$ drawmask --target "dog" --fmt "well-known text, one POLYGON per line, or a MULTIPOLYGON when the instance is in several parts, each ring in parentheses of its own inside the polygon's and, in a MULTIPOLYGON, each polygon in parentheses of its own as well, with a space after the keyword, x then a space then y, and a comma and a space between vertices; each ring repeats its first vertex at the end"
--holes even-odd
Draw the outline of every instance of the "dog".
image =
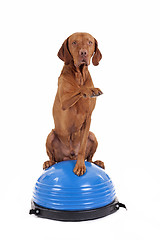
MULTIPOLYGON (((43 163, 43 169, 46 169, 58 162, 66 160, 77 160, 73 171, 78 176, 83 175, 86 171, 85 160, 91 162, 94 154, 97 148, 98 143, 94 134, 90 131, 91 115, 95 107, 96 102, 96 98, 102 94, 102 91, 98 88, 94 87, 88 68, 91 58, 94 66, 97 66, 102 58, 102 55, 99 49, 97 40, 91 35, 87 33, 74 33, 65 40, 58 53, 58 57, 64 62, 64 66, 58 80, 58 88, 53 107, 53 115, 55 127, 49 134, 46 141, 46 150, 50 160, 43 163)), ((98 160, 93 163, 103 168, 104 170, 104 162, 98 160)))

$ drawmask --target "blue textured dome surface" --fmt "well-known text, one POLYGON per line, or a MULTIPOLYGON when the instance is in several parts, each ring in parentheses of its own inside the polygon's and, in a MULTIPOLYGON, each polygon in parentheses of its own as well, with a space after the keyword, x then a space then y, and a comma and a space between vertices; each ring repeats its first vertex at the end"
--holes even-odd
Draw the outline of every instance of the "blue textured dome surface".
POLYGON ((92 163, 85 161, 86 169, 86 173, 82 176, 78 176, 74 174, 73 170, 75 166, 77 160, 71 160, 58 163, 45 170, 36 183, 33 194, 33 201, 40 206, 51 209, 72 211, 85 210, 93 209, 102 207, 107 205, 114 201, 115 197, 115 192, 114 187, 111 180, 104 170, 92 163))

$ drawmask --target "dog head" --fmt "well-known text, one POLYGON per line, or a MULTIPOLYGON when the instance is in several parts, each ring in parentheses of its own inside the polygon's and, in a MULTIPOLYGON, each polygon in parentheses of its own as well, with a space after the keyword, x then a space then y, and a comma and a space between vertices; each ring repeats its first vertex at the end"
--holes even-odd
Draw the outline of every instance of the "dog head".
POLYGON ((96 39, 91 35, 87 33, 75 33, 73 34, 65 40, 60 49, 58 53, 58 57, 63 61, 64 61, 66 65, 70 64, 73 60, 75 66, 78 67, 79 67, 82 65, 88 66, 90 64, 90 60, 92 57, 92 61, 93 65, 97 66, 102 57, 102 55, 98 47, 98 43, 96 39))

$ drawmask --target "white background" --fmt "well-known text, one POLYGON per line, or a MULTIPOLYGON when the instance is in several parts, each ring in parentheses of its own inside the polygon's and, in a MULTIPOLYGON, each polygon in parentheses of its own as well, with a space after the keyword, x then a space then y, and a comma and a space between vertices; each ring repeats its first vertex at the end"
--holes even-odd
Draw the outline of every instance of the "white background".
POLYGON ((130 1, 89 1, 85 0, 77 1, 34 1, 13 1, 1 0, 0 5, 0 111, 0 135, 1 139, 0 150, 1 171, 0 176, 1 207, 0 214, 2 239, 46 239, 65 240, 96 239, 122 239, 126 240, 153 239, 160 239, 160 201, 160 177, 159 173, 160 147, 160 6, 159 1, 138 0, 130 1), (106 171, 114 183, 119 200, 127 205, 128 211, 121 209, 116 213, 100 220, 76 223, 66 223, 37 218, 28 214, 34 185, 37 179, 42 172, 42 163, 48 159, 45 150, 45 143, 47 135, 54 126, 52 115, 52 107, 57 88, 58 77, 63 66, 63 62, 57 57, 57 53, 62 43, 70 34, 81 31, 90 33, 98 40, 99 48, 104 56, 98 67, 90 66, 89 68, 95 87, 98 87, 105 93, 97 99, 97 104, 92 117, 91 129, 97 137, 99 144, 94 160, 104 160, 106 167, 106 171))

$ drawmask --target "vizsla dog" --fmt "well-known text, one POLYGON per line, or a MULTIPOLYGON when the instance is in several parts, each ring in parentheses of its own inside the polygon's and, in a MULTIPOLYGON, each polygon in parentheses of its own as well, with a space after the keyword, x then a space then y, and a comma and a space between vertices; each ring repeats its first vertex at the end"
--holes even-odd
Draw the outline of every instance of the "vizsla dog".
MULTIPOLYGON (((74 159, 77 160, 74 170, 73 170, 76 175, 80 176, 84 174, 86 170, 85 164, 85 160, 92 162, 92 158, 96 150, 98 144, 95 135, 89 131, 90 127, 92 110, 94 110, 96 102, 96 97, 100 96, 103 92, 98 88, 94 87, 88 68, 91 57, 93 65, 97 66, 102 57, 102 55, 98 47, 97 41, 94 37, 87 33, 75 33, 67 38, 62 45, 58 53, 58 57, 65 63, 58 81, 58 88, 53 107, 53 114, 55 125, 55 129, 51 131, 47 138, 46 145, 47 153, 49 157, 49 161, 44 162, 43 169, 45 169, 51 166, 57 162, 74 159)), ((100 161, 93 162, 104 169, 104 163, 100 161)))

